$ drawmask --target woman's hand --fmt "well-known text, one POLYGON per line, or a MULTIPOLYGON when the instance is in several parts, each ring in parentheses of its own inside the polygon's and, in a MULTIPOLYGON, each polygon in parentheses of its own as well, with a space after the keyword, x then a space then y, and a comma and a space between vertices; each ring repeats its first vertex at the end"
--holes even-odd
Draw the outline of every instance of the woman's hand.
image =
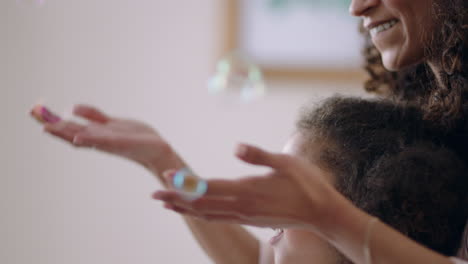
POLYGON ((44 130, 76 146, 81 147, 94 148, 109 153, 130 159, 139 163, 147 167, 151 167, 162 155, 168 155, 171 150, 169 146, 160 136, 156 131, 146 124, 136 121, 110 117, 93 107, 84 105, 77 105, 74 109, 73 113, 89 121, 85 126, 77 123, 63 120, 56 123, 45 123, 44 130))
MULTIPOLYGON (((154 194, 153 198, 164 201, 165 207, 182 214, 212 221, 228 222, 263 227, 286 228, 311 228, 311 223, 315 227, 328 219, 333 211, 333 203, 338 194, 327 180, 325 172, 307 161, 290 155, 269 153, 258 148, 241 144, 236 154, 242 160, 250 164, 268 166, 273 170, 263 175, 250 176, 237 180, 208 180, 208 192, 202 197, 193 201, 184 200, 174 191, 159 191, 154 194)), ((176 171, 167 171, 165 176, 169 182, 176 171)))

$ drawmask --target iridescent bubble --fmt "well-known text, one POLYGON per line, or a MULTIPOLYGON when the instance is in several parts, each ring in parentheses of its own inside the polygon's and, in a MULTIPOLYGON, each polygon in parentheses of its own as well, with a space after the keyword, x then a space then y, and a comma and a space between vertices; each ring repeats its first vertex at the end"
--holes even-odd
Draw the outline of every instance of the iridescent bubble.
POLYGON ((206 193, 208 187, 207 182, 194 174, 188 169, 184 168, 176 172, 172 179, 172 185, 175 190, 180 193, 183 198, 189 200, 193 200, 198 198, 202 196, 206 193))
POLYGON ((224 92, 238 94, 243 102, 249 102, 265 95, 266 91, 266 88, 262 72, 258 66, 256 65, 244 55, 239 52, 233 52, 220 60, 217 65, 215 75, 208 81, 208 89, 211 94, 218 94, 224 92))

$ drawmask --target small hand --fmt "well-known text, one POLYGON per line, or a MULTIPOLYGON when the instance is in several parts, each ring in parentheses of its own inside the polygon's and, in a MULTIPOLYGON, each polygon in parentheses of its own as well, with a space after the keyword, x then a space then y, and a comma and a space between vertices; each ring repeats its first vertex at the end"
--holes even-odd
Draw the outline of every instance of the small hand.
MULTIPOLYGON (((184 200, 174 191, 159 191, 154 194, 153 198, 164 201, 166 208, 182 214, 212 221, 219 221, 263 227, 286 228, 310 228, 310 223, 317 223, 324 220, 330 209, 329 205, 336 193, 335 189, 325 179, 324 172, 306 160, 283 154, 273 154, 251 146, 241 145, 237 154, 240 159, 250 164, 268 166, 273 170, 263 175, 250 176, 235 180, 208 180, 208 192, 202 197, 193 201, 184 200)), ((165 176, 169 179, 174 175, 175 171, 166 171, 165 176)))
POLYGON ((153 128, 141 122, 137 121, 110 117, 94 107, 83 105, 77 105, 74 109, 74 114, 90 121, 86 125, 82 125, 75 122, 63 120, 56 123, 46 123, 44 127, 45 131, 70 143, 78 147, 84 147, 93 148, 133 160, 143 165, 147 166, 160 155, 164 155, 169 149, 168 145, 153 128))

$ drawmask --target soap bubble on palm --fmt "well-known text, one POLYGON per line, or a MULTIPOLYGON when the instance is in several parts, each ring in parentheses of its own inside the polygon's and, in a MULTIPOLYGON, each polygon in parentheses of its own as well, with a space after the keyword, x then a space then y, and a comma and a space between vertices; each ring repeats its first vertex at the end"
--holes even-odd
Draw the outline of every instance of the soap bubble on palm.
POLYGON ((232 52, 220 60, 217 64, 215 73, 208 83, 208 89, 210 94, 217 95, 223 93, 231 95, 240 96, 241 102, 251 102, 260 98, 266 94, 266 88, 262 72, 258 66, 254 63, 245 55, 239 52, 232 52))

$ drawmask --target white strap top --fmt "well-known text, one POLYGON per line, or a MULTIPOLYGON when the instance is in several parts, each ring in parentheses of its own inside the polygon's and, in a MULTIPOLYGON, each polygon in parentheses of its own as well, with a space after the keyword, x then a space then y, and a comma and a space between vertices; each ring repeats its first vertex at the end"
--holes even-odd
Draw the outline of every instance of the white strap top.
MULTIPOLYGON (((271 247, 271 246, 266 243, 260 243, 260 254, 259 264, 272 264, 274 263, 273 256, 273 251, 271 247)), ((455 264, 468 264, 468 261, 453 257, 450 257, 451 261, 455 264)))
POLYGON ((452 260, 454 264, 468 264, 468 261, 463 260, 456 258, 454 258, 452 256, 451 260, 452 260))

